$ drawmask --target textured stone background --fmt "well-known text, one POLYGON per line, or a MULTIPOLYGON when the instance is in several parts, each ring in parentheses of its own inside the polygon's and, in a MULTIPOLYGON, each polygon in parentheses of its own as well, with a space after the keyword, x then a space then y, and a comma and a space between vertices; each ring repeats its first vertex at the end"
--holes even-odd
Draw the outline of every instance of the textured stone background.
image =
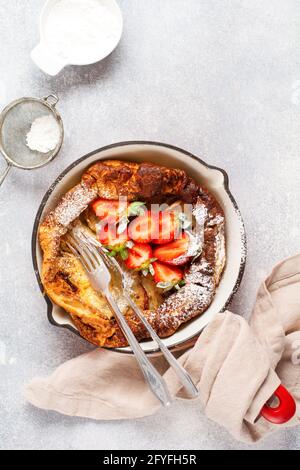
MULTIPOLYGON (((66 126, 65 144, 59 158, 47 168, 31 173, 14 170, 1 191, 0 208, 1 226, 0 249, 1 256, 0 289, 1 314, 0 319, 0 448, 81 449, 130 448, 241 449, 248 447, 234 441, 226 432, 204 418, 196 405, 176 404, 170 412, 163 411, 153 417, 129 422, 94 422, 82 419, 73 419, 35 409, 24 402, 22 395, 23 384, 36 375, 48 374, 61 363, 89 349, 88 345, 70 333, 50 326, 46 320, 45 303, 39 292, 31 265, 30 240, 35 212, 48 186, 69 163, 88 152, 112 142, 133 139, 147 139, 171 143, 196 153, 212 164, 224 167, 229 173, 232 191, 240 205, 247 228, 249 249, 248 262, 243 283, 232 305, 232 310, 249 315, 258 285, 277 261, 298 251, 300 230, 300 160, 299 156, 300 116, 300 3, 295 0, 118 0, 124 12, 125 30, 120 47, 105 61, 94 66, 78 68, 70 67, 54 78, 47 77, 32 64, 28 53, 38 41, 38 16, 44 0, 0 0, 0 106, 23 95, 42 96, 54 90, 61 96, 60 110, 66 126)), ((279 432, 253 448, 300 449, 300 429, 279 432)))

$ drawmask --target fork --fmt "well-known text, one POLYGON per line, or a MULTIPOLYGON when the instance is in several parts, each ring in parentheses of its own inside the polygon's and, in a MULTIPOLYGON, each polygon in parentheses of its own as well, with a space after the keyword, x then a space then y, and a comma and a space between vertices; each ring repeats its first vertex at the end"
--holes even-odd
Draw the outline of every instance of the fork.
POLYGON ((66 243, 72 254, 79 259, 87 274, 93 288, 104 296, 111 310, 116 316, 117 321, 134 353, 140 368, 153 393, 156 397, 165 407, 170 405, 172 400, 171 396, 164 379, 158 372, 147 357, 126 321, 123 315, 110 291, 111 274, 107 266, 103 260, 99 252, 95 246, 82 240, 82 238, 77 236, 74 232, 67 236, 66 243))
POLYGON ((196 398, 199 394, 198 390, 193 381, 190 375, 177 360, 161 339, 145 317, 143 313, 132 299, 130 295, 126 293, 125 282, 125 274, 117 260, 113 257, 109 257, 103 248, 100 242, 99 242, 93 238, 89 237, 83 232, 81 232, 83 239, 89 244, 95 246, 99 249, 102 256, 107 265, 113 269, 117 270, 121 277, 123 288, 123 293, 125 298, 150 335, 152 339, 158 346, 161 351, 164 355, 166 360, 173 369, 181 382, 193 398, 196 398))

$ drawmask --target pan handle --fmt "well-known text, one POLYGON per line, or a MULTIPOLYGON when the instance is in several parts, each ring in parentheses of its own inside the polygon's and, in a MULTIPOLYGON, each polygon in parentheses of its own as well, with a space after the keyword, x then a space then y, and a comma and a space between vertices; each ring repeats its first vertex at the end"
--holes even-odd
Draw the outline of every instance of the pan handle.
POLYGON ((295 415, 296 411, 296 404, 294 399, 287 389, 281 384, 275 392, 273 396, 279 400, 279 404, 275 407, 265 404, 260 413, 266 420, 274 424, 283 424, 287 422, 295 415))

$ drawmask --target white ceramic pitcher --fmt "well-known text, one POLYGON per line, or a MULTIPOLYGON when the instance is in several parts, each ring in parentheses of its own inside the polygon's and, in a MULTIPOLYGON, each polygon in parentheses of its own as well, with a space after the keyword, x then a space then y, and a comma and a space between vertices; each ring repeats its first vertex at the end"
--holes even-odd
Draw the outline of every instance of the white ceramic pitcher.
POLYGON ((116 34, 112 35, 104 48, 103 44, 97 50, 96 46, 94 52, 88 51, 88 57, 84 57, 84 54, 79 60, 70 59, 64 54, 59 54, 47 40, 45 32, 45 28, 50 14, 55 5, 62 0, 48 0, 44 6, 40 18, 40 43, 35 47, 31 53, 31 57, 35 64, 46 73, 53 76, 57 74, 67 65, 86 65, 98 62, 108 56, 116 47, 120 41, 123 29, 123 20, 121 11, 115 0, 97 0, 101 4, 108 8, 113 16, 117 29, 116 34))

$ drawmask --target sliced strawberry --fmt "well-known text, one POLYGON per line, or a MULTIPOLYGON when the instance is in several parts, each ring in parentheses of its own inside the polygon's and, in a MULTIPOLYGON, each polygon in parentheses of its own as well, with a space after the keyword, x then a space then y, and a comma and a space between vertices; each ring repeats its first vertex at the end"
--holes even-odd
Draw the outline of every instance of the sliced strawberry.
POLYGON ((156 244, 164 244, 172 241, 175 237, 177 229, 179 229, 179 225, 175 212, 161 212, 157 213, 148 211, 143 215, 139 216, 132 221, 129 226, 129 234, 131 239, 139 243, 149 243, 150 241, 156 244))
POLYGON ((129 240, 129 238, 127 230, 126 230, 120 234, 118 232, 118 226, 104 225, 97 231, 98 240, 105 246, 114 248, 117 247, 123 247, 129 240))
POLYGON ((149 243, 152 239, 152 234, 157 232, 158 223, 158 219, 155 214, 148 211, 146 213, 135 218, 130 224, 128 230, 130 238, 134 241, 138 243, 149 243))
POLYGON ((178 220, 174 212, 170 212, 164 211, 166 212, 161 212, 157 215, 158 219, 158 229, 157 233, 153 233, 152 242, 159 245, 168 243, 174 240, 176 233, 177 229, 179 229, 179 225, 178 220))
POLYGON ((98 218, 102 221, 108 224, 115 224, 119 222, 122 217, 127 215, 128 204, 126 200, 116 200, 96 199, 92 204, 92 208, 98 218))
POLYGON ((190 259, 186 254, 188 250, 190 238, 186 232, 183 232, 180 238, 175 240, 172 242, 155 248, 154 253, 154 257, 160 261, 173 266, 180 266, 186 264, 190 259))
POLYGON ((136 243, 132 248, 128 249, 128 257, 125 263, 128 269, 133 269, 137 270, 144 269, 148 269, 150 264, 153 257, 153 253, 152 248, 149 244, 142 244, 136 243))
POLYGON ((179 283, 183 280, 183 273, 180 268, 178 268, 174 266, 172 267, 162 263, 158 261, 154 261, 156 262, 153 262, 154 274, 154 280, 157 284, 159 283, 163 283, 170 284, 170 286, 175 285, 179 283))

